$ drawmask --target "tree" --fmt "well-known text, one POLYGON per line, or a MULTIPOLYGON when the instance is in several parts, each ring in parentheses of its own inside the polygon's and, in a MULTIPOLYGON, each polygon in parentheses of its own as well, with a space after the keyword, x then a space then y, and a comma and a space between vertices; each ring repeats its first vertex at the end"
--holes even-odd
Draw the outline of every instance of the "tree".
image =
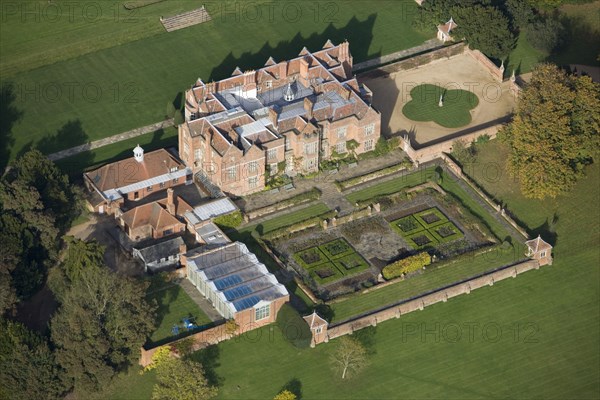
POLYGON ((236 334, 237 331, 238 333, 239 325, 234 319, 228 319, 224 325, 225 331, 228 335, 232 335, 236 334))
POLYGON ((465 38, 471 48, 478 49, 489 57, 501 60, 505 59, 515 45, 515 36, 510 29, 510 24, 508 18, 498 9, 494 7, 479 5, 469 7, 457 6, 452 8, 452 14, 458 26, 454 31, 453 36, 459 38, 465 38))
POLYGON ((539 50, 549 53, 553 51, 564 43, 564 39, 566 32, 564 26, 556 17, 549 16, 547 17, 541 17, 527 26, 526 29, 526 35, 528 40, 532 46, 539 50))
POLYGON ((544 64, 537 67, 533 72, 531 80, 527 87, 522 91, 514 119, 502 132, 501 137, 509 145, 508 171, 519 179, 522 193, 529 198, 555 197, 570 190, 583 172, 583 167, 592 162, 599 152, 598 131, 600 120, 600 85, 593 83, 589 77, 569 76, 552 64, 544 64))
POLYGON ((534 20, 535 14, 532 6, 525 1, 521 0, 505 0, 505 7, 512 20, 513 27, 520 29, 524 29, 534 20))
POLYGON ((62 372, 58 366, 53 355, 44 339, 21 324, 0 318, 0 398, 23 399, 56 399, 62 397, 66 389, 62 379, 62 372))
POLYGON ((213 398, 217 393, 217 389, 209 385, 205 376, 202 365, 191 360, 174 358, 162 363, 157 369, 157 384, 153 387, 152 400, 205 400, 213 398))
POLYGON ((99 268, 103 267, 103 257, 106 248, 94 240, 88 242, 69 236, 64 239, 67 244, 67 251, 63 263, 63 267, 66 275, 71 282, 75 281, 80 277, 81 273, 84 269, 99 268))
POLYGON ((283 391, 276 395, 273 400, 296 400, 297 398, 297 396, 295 394, 288 390, 283 390, 283 391))
POLYGON ((59 298, 61 305, 51 321, 51 338, 56 348, 56 356, 59 363, 65 370, 67 375, 77 389, 96 390, 107 383, 114 374, 138 360, 140 348, 154 329, 154 314, 155 306, 148 303, 145 299, 146 284, 139 283, 130 278, 126 278, 114 274, 105 268, 89 268, 81 270, 76 280, 71 283, 68 291, 59 298))
POLYGON ((345 336, 340 339, 336 350, 331 357, 331 361, 334 368, 341 373, 341 378, 344 379, 348 376, 358 373, 361 369, 365 367, 367 363, 367 351, 361 343, 354 339, 345 336))
POLYGON ((151 363, 146 366, 143 370, 143 372, 147 372, 157 368, 164 363, 169 361, 172 357, 172 349, 168 346, 163 346, 158 348, 154 354, 153 354, 151 359, 151 363))

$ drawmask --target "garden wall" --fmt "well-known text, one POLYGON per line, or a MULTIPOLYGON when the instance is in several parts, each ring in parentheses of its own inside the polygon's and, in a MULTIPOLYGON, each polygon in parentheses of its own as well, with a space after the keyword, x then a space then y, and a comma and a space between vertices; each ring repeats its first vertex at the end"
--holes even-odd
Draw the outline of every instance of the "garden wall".
POLYGON ((258 217, 261 217, 277 211, 298 205, 312 201, 316 200, 320 197, 320 193, 317 189, 314 189, 295 195, 287 199, 285 199, 271 205, 245 212, 245 218, 246 222, 247 222, 258 217), (295 202, 294 199, 298 199, 295 202))
POLYGON ((400 61, 360 74, 359 75, 359 80, 361 81, 384 76, 388 76, 397 72, 417 68, 438 59, 447 58, 463 53, 467 47, 464 43, 460 42, 435 50, 400 61))
POLYGON ((515 265, 504 267, 500 269, 469 280, 464 282, 457 283, 429 294, 405 301, 378 311, 372 312, 366 315, 357 317, 342 323, 330 326, 327 330, 327 334, 324 340, 325 342, 343 335, 350 334, 357 330, 370 326, 375 326, 379 323, 394 318, 398 318, 402 315, 418 310, 422 310, 426 307, 441 302, 445 302, 450 298, 464 294, 468 294, 473 290, 486 286, 491 286, 496 282, 509 278, 514 278, 520 274, 535 269, 539 269, 540 265, 537 260, 527 260, 515 265))
MULTIPOLYGON (((219 325, 183 338, 171 342, 166 344, 149 349, 141 348, 141 355, 139 363, 142 367, 144 367, 151 363, 153 354, 159 349, 165 347, 171 347, 177 343, 186 340, 193 339, 193 350, 195 351, 221 342, 234 336, 227 333, 225 325, 219 325)), ((247 331, 252 329, 254 327, 248 327, 247 331)))
POLYGON ((452 171, 455 175, 464 181, 482 198, 491 206, 497 211, 500 212, 501 216, 519 233, 524 237, 522 238, 528 239, 528 235, 526 231, 520 226, 517 223, 499 204, 497 204, 484 193, 469 177, 462 172, 462 168, 457 164, 449 157, 445 154, 442 154, 440 158, 442 158, 446 164, 452 171))
POLYGON ((468 54, 473 58, 485 69, 491 74, 493 78, 499 82, 503 82, 504 67, 498 67, 488 58, 482 53, 478 50, 473 50, 468 47, 465 47, 464 52, 468 54))
POLYGON ((469 144, 476 140, 481 136, 487 135, 491 139, 495 138, 499 130, 503 125, 503 123, 499 123, 480 130, 454 138, 435 144, 418 149, 414 149, 409 139, 405 137, 400 139, 400 146, 413 162, 420 163, 424 163, 435 159, 441 157, 443 153, 448 153, 452 152, 454 143, 458 140, 461 140, 469 144))

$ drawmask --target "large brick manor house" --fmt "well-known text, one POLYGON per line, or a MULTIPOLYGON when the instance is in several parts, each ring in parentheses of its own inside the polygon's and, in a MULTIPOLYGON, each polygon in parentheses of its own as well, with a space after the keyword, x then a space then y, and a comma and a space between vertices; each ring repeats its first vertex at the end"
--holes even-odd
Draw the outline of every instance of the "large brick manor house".
POLYGON ((373 150, 380 135, 380 114, 370 106, 372 94, 366 86, 360 85, 352 74, 352 60, 348 41, 335 46, 328 40, 322 50, 311 54, 305 47, 296 58, 278 63, 270 57, 262 69, 243 72, 237 67, 231 77, 217 82, 205 83, 199 79, 185 94, 185 122, 179 126, 179 153, 182 160, 201 181, 219 187, 223 192, 234 195, 244 195, 265 189, 265 174, 285 173, 291 175, 317 171, 321 161, 350 152, 358 154, 373 150))

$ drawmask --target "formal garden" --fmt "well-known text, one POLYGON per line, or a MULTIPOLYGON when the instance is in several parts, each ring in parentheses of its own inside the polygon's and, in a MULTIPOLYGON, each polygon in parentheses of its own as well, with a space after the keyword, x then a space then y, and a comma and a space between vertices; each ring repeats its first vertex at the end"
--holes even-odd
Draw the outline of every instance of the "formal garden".
POLYGON ((403 114, 411 120, 415 121, 426 122, 431 121, 441 126, 448 128, 456 128, 468 125, 471 121, 471 115, 470 111, 476 107, 479 103, 478 96, 469 91, 460 89, 447 89, 437 85, 427 84, 423 84, 413 88, 410 92, 411 100, 405 104, 402 110, 403 114))

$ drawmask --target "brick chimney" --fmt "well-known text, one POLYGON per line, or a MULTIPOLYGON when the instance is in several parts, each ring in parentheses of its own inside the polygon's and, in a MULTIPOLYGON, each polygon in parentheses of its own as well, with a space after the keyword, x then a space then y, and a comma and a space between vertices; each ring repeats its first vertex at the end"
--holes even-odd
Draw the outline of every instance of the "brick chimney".
POLYGON ((184 243, 179 246, 179 254, 181 255, 186 253, 187 249, 186 244, 184 243))
POLYGON ((273 107, 269 107, 268 114, 269 112, 269 118, 275 128, 277 128, 278 113, 277 112, 273 107))
POLYGON ((246 93, 252 93, 256 96, 256 90, 257 86, 255 80, 256 72, 257 71, 252 70, 244 72, 243 79, 243 92, 246 93))
POLYGON ((283 62, 279 63, 279 75, 278 79, 286 79, 287 77, 287 61, 281 61, 283 62))
POLYGON ((309 65, 308 61, 304 58, 303 57, 300 61, 299 79, 300 83, 306 87, 310 86, 309 85, 309 65))
POLYGON ((304 109, 306 113, 306 119, 310 121, 313 117, 313 111, 314 103, 308 98, 310 97, 305 97, 304 100, 304 109))
POLYGON ((168 188, 167 191, 167 210, 171 215, 175 215, 174 193, 174 191, 172 188, 168 188))

